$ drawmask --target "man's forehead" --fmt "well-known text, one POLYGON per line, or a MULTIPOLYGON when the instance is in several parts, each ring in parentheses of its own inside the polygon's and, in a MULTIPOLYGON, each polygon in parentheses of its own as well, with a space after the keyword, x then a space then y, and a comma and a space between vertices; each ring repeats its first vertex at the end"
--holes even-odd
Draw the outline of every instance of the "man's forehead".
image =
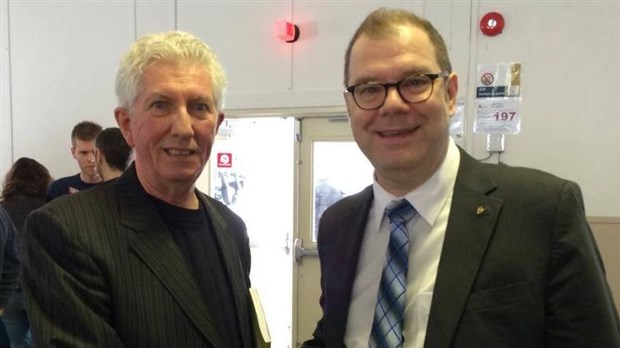
POLYGON ((185 99, 194 100, 212 100, 211 96, 210 91, 205 89, 189 90, 185 90, 181 91, 177 89, 173 89, 169 91, 163 90, 144 91, 143 97, 146 101, 163 100, 168 100, 176 98, 181 96, 185 99))
POLYGON ((81 150, 94 150, 95 148, 95 140, 83 140, 78 138, 74 138, 73 141, 73 145, 76 149, 81 150))

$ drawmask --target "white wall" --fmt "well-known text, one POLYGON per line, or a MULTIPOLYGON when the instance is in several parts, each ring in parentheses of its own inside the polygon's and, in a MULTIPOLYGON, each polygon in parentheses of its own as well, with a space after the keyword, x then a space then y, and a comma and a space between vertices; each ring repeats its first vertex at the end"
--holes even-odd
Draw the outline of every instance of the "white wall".
POLYGON ((13 160, 12 151, 12 139, 10 91, 9 39, 8 30, 6 30, 8 19, 8 7, 6 2, 0 0, 0 179, 3 179, 2 176, 10 166, 13 160))
POLYGON ((82 120, 93 120, 104 126, 114 125, 113 111, 115 100, 113 91, 116 66, 121 54, 135 38, 133 5, 128 2, 74 1, 70 2, 46 1, 8 1, 8 23, 2 22, 3 29, 7 29, 10 40, 10 84, 11 118, 13 127, 12 142, 14 159, 24 156, 32 157, 46 165, 55 177, 73 174, 79 170, 70 152, 70 133, 73 125, 82 120))
MULTIPOLYGON (((488 37, 478 34, 472 44, 472 61, 481 63, 511 61, 523 62, 522 93, 522 129, 520 133, 506 137, 506 151, 502 158, 507 164, 538 168, 578 182, 584 194, 587 215, 620 217, 620 113, 617 102, 620 85, 620 37, 616 20, 620 15, 620 2, 586 1, 565 1, 515 2, 504 1, 500 2, 481 2, 476 12, 478 18, 490 11, 498 11, 504 14, 506 27, 502 36, 488 37)), ((482 158, 487 140, 480 136, 471 137, 470 149, 482 158)))
MULTIPOLYGON (((588 215, 620 217, 620 135, 620 113, 614 102, 620 86, 620 36, 614 23, 620 16, 620 2, 604 1, 485 2, 457 0, 447 1, 323 1, 319 0, 187 1, 178 0, 150 1, 28 1, 0 1, 0 78, 0 173, 5 173, 12 161, 22 156, 33 157, 45 164, 58 177, 76 173, 77 167, 70 155, 70 130, 75 123, 88 118, 105 126, 114 126, 112 111, 116 104, 113 89, 116 66, 121 55, 136 37, 148 32, 175 29, 191 31, 200 36, 216 50, 229 75, 227 107, 231 113, 247 110, 282 108, 329 108, 343 111, 342 72, 344 50, 355 28, 369 11, 380 6, 407 8, 428 17, 438 28, 448 43, 454 67, 460 78, 459 98, 471 105, 477 63, 523 62, 523 82, 522 129, 519 134, 507 136, 506 151, 501 158, 506 164, 536 167, 578 182, 583 188, 588 215), (506 19, 505 31, 497 37, 484 37, 478 29, 478 20, 488 11, 500 11, 506 19), (289 18, 301 28, 300 40, 292 45, 275 39, 274 22, 289 18)), ((466 149, 477 158, 486 157, 484 136, 472 134, 473 111, 467 108, 467 130, 464 141, 466 149)))

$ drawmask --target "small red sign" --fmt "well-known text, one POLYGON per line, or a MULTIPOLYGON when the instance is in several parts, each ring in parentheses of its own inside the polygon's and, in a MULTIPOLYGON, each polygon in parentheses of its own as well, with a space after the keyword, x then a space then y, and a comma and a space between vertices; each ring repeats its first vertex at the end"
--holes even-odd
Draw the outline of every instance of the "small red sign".
POLYGON ((494 77, 492 73, 486 72, 488 73, 484 73, 481 77, 481 83, 486 86, 487 86, 491 85, 494 81, 494 77))
POLYGON ((220 168, 231 168, 232 166, 232 153, 218 153, 217 156, 217 167, 220 168))

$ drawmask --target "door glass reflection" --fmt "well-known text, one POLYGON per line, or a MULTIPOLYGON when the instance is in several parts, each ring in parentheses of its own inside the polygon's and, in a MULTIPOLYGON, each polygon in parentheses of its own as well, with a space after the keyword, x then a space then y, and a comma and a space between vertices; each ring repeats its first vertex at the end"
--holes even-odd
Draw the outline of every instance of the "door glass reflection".
POLYGON ((324 211, 334 203, 342 198, 360 191, 372 183, 373 168, 354 141, 318 141, 313 143, 313 188, 314 192, 313 211, 313 242, 316 242, 319 219, 324 211))

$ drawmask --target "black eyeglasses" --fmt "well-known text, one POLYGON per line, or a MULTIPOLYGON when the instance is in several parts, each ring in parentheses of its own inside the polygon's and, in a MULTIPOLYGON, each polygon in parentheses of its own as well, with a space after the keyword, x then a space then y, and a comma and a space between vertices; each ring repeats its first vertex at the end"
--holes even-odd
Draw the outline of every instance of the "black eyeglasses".
POLYGON ((384 105, 389 88, 396 87, 401 98, 407 102, 412 103, 418 103, 426 101, 432 95, 434 83, 434 80, 440 77, 446 77, 450 74, 444 71, 439 73, 431 74, 418 74, 407 77, 397 82, 391 83, 385 83, 370 82, 346 87, 346 91, 352 94, 353 98, 358 106, 364 110, 374 110, 379 108, 384 105))

